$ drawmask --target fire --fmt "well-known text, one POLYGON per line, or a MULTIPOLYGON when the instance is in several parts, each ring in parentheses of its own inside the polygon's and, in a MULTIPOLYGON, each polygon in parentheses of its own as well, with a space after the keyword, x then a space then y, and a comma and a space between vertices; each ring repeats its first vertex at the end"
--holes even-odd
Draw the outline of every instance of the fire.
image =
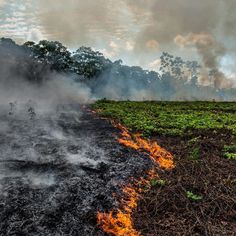
POLYGON ((120 124, 117 124, 116 127, 120 128, 122 131, 122 138, 118 139, 120 143, 128 147, 132 148, 136 150, 141 150, 147 151, 150 155, 150 156, 155 163, 159 164, 159 166, 166 169, 170 169, 174 168, 173 156, 168 152, 157 144, 157 142, 148 141, 142 138, 140 134, 136 134, 132 135, 129 133, 128 129, 120 124))
MULTIPOLYGON (((137 180, 134 180, 132 184, 129 184, 123 188, 123 192, 125 197, 119 201, 121 208, 115 211, 112 211, 108 213, 97 213, 98 223, 105 232, 117 236, 140 236, 140 233, 134 229, 132 218, 133 211, 137 206, 138 201, 141 193, 143 193, 146 189, 150 187, 150 180, 157 179, 158 177, 156 169, 151 169, 148 174, 146 178, 141 178, 137 180)), ((152 160, 162 168, 166 169, 170 169, 174 168, 173 156, 155 142, 149 141, 142 138, 140 134, 131 135, 128 129, 120 124, 113 124, 122 131, 121 136, 123 136, 117 140, 124 145, 133 149, 147 152, 152 160)))
POLYGON ((118 236, 138 236, 140 235, 138 231, 136 231, 133 227, 132 216, 132 212, 137 206, 137 199, 139 198, 139 194, 134 187, 130 185, 124 188, 123 191, 127 196, 127 199, 122 199, 120 203, 124 205, 124 209, 118 209, 117 212, 112 211, 108 213, 98 213, 98 222, 101 226, 104 231, 105 232, 118 236))
POLYGON ((134 181, 134 183, 128 185, 123 188, 124 198, 120 200, 120 204, 122 207, 116 211, 112 211, 108 213, 98 213, 97 217, 99 225, 101 225, 102 229, 107 233, 112 234, 116 236, 140 236, 139 232, 135 230, 133 226, 132 215, 133 210, 137 207, 137 203, 139 199, 141 193, 146 189, 150 187, 150 180, 158 178, 155 170, 151 170, 147 175, 147 179, 141 178, 138 180, 134 181))

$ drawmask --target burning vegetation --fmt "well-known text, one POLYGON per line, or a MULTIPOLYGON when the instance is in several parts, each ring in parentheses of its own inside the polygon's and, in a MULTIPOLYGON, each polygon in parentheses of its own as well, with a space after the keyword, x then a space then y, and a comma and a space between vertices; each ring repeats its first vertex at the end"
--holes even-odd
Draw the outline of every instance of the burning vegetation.
MULTIPOLYGON (((110 233, 117 236, 138 236, 141 234, 136 230, 134 229, 132 217, 133 212, 137 206, 137 203, 139 199, 141 194, 151 186, 151 181, 158 179, 157 171, 157 167, 154 169, 149 170, 145 178, 134 179, 132 184, 129 184, 123 188, 123 192, 126 197, 119 200, 120 205, 120 209, 106 213, 98 213, 98 223, 102 228, 105 232, 110 233)), ((118 139, 119 143, 125 146, 136 150, 143 151, 147 152, 149 156, 155 164, 164 169, 170 170, 170 169, 174 168, 173 156, 168 152, 162 148, 155 142, 148 141, 142 138, 140 134, 131 134, 127 128, 118 123, 113 125, 118 128, 122 131, 121 135, 122 137, 118 139)))
POLYGON ((170 169, 174 168, 173 157, 169 152, 162 148, 155 142, 148 141, 142 138, 140 134, 135 134, 133 135, 129 133, 128 129, 120 124, 119 124, 115 126, 122 130, 122 135, 121 133, 122 138, 119 138, 118 141, 122 144, 128 147, 132 148, 136 150, 143 150, 148 152, 150 156, 150 158, 162 168, 169 169, 170 169))
POLYGON ((125 211, 126 205, 121 197, 119 212, 113 211, 107 214, 99 214, 99 221, 105 231, 115 235, 135 235, 148 235, 152 236, 163 235, 234 235, 236 228, 235 220, 236 212, 235 196, 236 192, 235 182, 236 178, 235 147, 236 142, 235 131, 235 116, 236 112, 234 103, 182 102, 169 103, 165 102, 115 102, 102 100, 96 103, 93 107, 97 109, 100 115, 119 120, 133 131, 139 130, 141 134, 155 140, 173 154, 175 158, 175 163, 168 152, 159 147, 156 152, 152 149, 157 144, 142 139, 143 136, 130 134, 127 129, 121 125, 117 125, 122 131, 122 136, 119 141, 131 149, 136 149, 140 151, 149 151, 149 156, 152 160, 157 162, 158 166, 167 167, 171 171, 165 171, 161 169, 155 170, 158 176, 144 175, 144 179, 135 179, 134 184, 127 186, 132 189, 130 196, 135 196, 135 200, 131 211, 125 211), (122 222, 124 214, 130 216, 128 226, 122 222), (160 161, 159 156, 164 156, 164 162, 160 161), (142 183, 148 188, 143 187, 142 183))
POLYGON ((0 197, 0 232, 5 235, 76 235, 86 236, 91 235, 105 235, 97 226, 97 212, 106 212, 116 208, 117 204, 112 194, 123 195, 121 187, 125 185, 124 192, 127 205, 125 209, 127 214, 122 216, 128 226, 131 212, 136 205, 138 194, 131 185, 127 186, 127 181, 132 178, 137 179, 152 168, 153 164, 148 155, 125 147, 119 143, 114 136, 119 134, 119 130, 107 120, 98 117, 81 105, 59 105, 56 110, 44 111, 38 110, 37 104, 32 103, 24 105, 4 106, 0 107, 1 138, 0 147, 2 151, 0 155, 0 166, 1 170, 0 181, 1 192, 0 197), (35 115, 31 115, 33 109, 35 115))

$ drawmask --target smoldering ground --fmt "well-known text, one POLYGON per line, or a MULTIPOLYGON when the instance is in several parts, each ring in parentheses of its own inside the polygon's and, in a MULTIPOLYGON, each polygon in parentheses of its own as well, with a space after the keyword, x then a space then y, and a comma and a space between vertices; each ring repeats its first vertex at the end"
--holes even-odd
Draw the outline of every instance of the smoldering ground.
POLYGON ((46 70, 41 75, 40 84, 36 81, 30 82, 19 66, 19 62, 24 64, 24 56, 11 52, 8 63, 5 58, 1 57, 0 74, 0 203, 0 235, 104 235, 97 226, 96 215, 98 211, 110 210, 118 205, 111 193, 121 194, 121 186, 131 177, 140 176, 153 165, 148 157, 135 151, 128 150, 120 145, 114 135, 119 135, 118 130, 111 125, 109 121, 96 118, 83 104, 89 102, 91 98, 90 89, 83 84, 75 83, 72 77, 46 70))
POLYGON ((117 206, 116 200, 112 197, 112 193, 121 194, 121 187, 129 178, 141 175, 153 165, 148 156, 125 148, 118 143, 114 134, 119 135, 117 129, 112 126, 109 121, 96 118, 93 114, 85 110, 81 116, 80 111, 86 108, 76 105, 63 105, 58 107, 57 112, 32 115, 23 112, 24 108, 19 115, 13 108, 10 114, 7 109, 1 107, 0 120, 1 125, 0 134, 0 167, 1 171, 0 180, 0 235, 100 235, 104 235, 96 226, 96 211, 105 211, 117 206))

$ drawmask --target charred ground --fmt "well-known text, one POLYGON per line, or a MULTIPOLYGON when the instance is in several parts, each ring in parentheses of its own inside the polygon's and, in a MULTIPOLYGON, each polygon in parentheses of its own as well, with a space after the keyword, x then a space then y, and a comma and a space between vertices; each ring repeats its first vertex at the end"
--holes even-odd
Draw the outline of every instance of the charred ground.
POLYGON ((117 142, 116 135, 119 135, 119 130, 113 127, 109 120, 101 119, 95 116, 85 107, 77 105, 63 105, 52 114, 36 114, 34 118, 28 113, 28 109, 23 108, 18 112, 9 113, 8 108, 2 107, 0 120, 1 124, 0 161, 1 174, 0 183, 1 192, 0 197, 0 235, 79 235, 83 236, 104 234, 97 226, 96 215, 98 211, 104 212, 114 209, 117 205, 112 193, 121 194, 121 186, 131 177, 142 176, 152 164, 147 155, 125 148, 117 142))

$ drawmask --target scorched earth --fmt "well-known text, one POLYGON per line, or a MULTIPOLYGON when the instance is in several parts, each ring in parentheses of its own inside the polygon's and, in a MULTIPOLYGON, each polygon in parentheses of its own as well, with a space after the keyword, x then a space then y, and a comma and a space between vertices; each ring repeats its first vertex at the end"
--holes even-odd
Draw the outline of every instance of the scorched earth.
POLYGON ((0 235, 78 235, 82 236, 97 235, 105 235, 97 223, 97 212, 106 212, 119 207, 119 202, 115 199, 123 195, 122 188, 130 179, 143 176, 152 168, 153 163, 148 155, 123 146, 116 140, 120 133, 119 129, 113 126, 110 121, 96 117, 91 111, 84 106, 78 105, 61 105, 48 112, 37 111, 34 104, 30 102, 24 105, 10 104, 1 107, 0 116, 0 215, 0 235))

